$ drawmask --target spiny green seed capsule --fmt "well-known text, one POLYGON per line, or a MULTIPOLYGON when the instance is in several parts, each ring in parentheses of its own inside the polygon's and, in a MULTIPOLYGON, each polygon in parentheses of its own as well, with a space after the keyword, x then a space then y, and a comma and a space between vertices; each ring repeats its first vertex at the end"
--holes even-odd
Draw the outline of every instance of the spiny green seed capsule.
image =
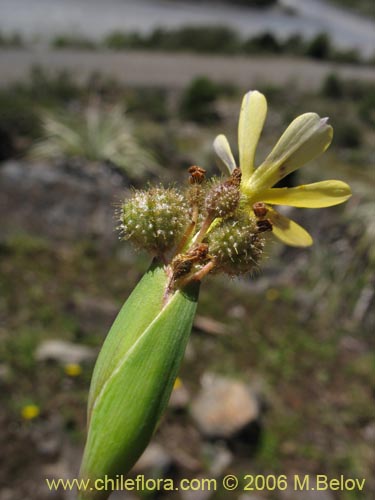
POLYGON ((240 198, 240 191, 239 189, 241 177, 241 173, 239 169, 235 169, 233 172, 231 177, 226 181, 215 186, 207 195, 205 202, 205 207, 207 212, 210 217, 214 218, 218 217, 222 218, 230 216, 237 209, 240 198))
POLYGON ((246 215, 240 215, 235 217, 227 219, 213 229, 208 235, 209 253, 215 260, 216 266, 216 270, 221 271, 233 276, 243 274, 254 271, 257 267, 262 255, 265 242, 264 238, 257 227, 256 220, 246 215))
POLYGON ((145 191, 136 191, 131 198, 124 203, 121 209, 120 218, 121 223, 120 228, 123 238, 130 241, 138 247, 159 255, 171 249, 177 244, 189 222, 189 209, 183 195, 173 188, 155 187, 145 191))

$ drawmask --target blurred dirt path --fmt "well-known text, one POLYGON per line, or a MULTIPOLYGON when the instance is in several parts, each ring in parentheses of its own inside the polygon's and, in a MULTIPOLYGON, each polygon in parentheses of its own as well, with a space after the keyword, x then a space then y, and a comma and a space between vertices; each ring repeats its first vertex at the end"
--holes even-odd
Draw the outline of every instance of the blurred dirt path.
POLYGON ((33 66, 38 65, 50 71, 67 69, 80 79, 84 79, 96 72, 106 75, 126 84, 148 86, 159 86, 171 88, 183 88, 196 76, 205 75, 217 81, 231 83, 247 89, 260 84, 290 85, 292 90, 294 86, 311 89, 318 88, 323 78, 332 71, 343 77, 371 81, 375 82, 375 68, 350 65, 340 65, 303 59, 293 59, 282 57, 255 57, 176 54, 141 51, 118 52, 98 51, 44 50, 11 50, 0 50, 0 85, 5 85, 25 78, 33 66))

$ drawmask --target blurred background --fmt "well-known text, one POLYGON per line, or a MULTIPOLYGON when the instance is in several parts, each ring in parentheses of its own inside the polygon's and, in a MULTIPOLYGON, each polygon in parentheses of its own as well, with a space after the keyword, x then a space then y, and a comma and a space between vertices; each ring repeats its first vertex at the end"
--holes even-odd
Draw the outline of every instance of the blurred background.
POLYGON ((209 492, 114 494, 117 499, 159 498, 188 500, 231 499, 245 500, 318 498, 324 500, 371 499, 374 494, 374 341, 374 197, 375 51, 374 4, 372 0, 239 0, 235 1, 119 0, 0 0, 0 486, 0 500, 74 499, 72 492, 48 492, 44 478, 76 477, 84 442, 87 393, 95 357, 117 312, 150 261, 118 239, 114 211, 132 186, 140 187, 150 182, 186 182, 186 168, 194 163, 218 174, 211 141, 223 131, 235 146, 240 101, 244 92, 255 87, 268 97, 269 113, 257 155, 260 163, 292 118, 310 110, 329 117, 336 133, 330 151, 286 180, 291 185, 334 178, 350 183, 354 196, 345 205, 317 211, 292 209, 288 213, 312 233, 316 243, 310 249, 290 249, 270 240, 263 268, 257 275, 239 280, 212 278, 204 282, 196 322, 170 406, 154 439, 133 472, 153 477, 219 478, 225 474, 305 474, 367 478, 364 492, 281 492, 209 492))

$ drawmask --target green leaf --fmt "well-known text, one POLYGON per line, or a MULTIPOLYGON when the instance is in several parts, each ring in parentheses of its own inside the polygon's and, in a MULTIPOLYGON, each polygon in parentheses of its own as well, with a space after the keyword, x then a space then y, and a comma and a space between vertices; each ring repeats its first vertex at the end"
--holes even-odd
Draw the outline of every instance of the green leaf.
MULTIPOLYGON (((163 306, 163 298, 167 283, 167 277, 161 267, 154 266, 145 276, 129 298, 115 322, 98 359, 93 382, 91 398, 91 414, 87 441, 81 468, 81 477, 93 480, 105 477, 114 477, 118 474, 126 474, 137 460, 149 442, 161 416, 168 402, 187 343, 195 314, 199 290, 199 282, 173 294, 167 304, 163 306)), ((90 491, 85 495, 81 493, 82 498, 99 499, 106 499, 110 492, 90 491)))

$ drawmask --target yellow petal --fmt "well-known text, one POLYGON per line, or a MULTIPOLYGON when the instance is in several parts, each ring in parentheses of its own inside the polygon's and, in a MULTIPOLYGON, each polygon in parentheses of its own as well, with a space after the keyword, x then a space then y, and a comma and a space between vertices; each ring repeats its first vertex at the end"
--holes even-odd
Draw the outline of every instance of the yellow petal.
POLYGON ((214 149, 216 153, 221 160, 228 169, 230 174, 236 167, 236 163, 232 154, 230 146, 226 137, 222 134, 217 136, 213 143, 214 149))
POLYGON ((247 182, 253 172, 254 166, 254 160, 256 149, 266 116, 267 112, 267 101, 263 94, 257 91, 251 91, 244 95, 242 103, 239 120, 238 135, 239 155, 243 181, 247 182))
POLYGON ((319 208, 328 207, 340 204, 348 200, 351 196, 351 189, 346 183, 336 180, 329 180, 300 186, 293 188, 272 188, 264 191, 253 201, 262 201, 266 203, 285 205, 304 208, 319 208))
POLYGON ((296 247, 307 247, 313 245, 313 240, 310 234, 302 227, 292 220, 282 215, 271 208, 269 208, 269 212, 268 217, 271 221, 273 225, 272 231, 275 236, 285 244, 296 247))
POLYGON ((272 151, 260 167, 254 173, 249 182, 248 187, 251 191, 267 189, 271 187, 284 177, 319 155, 325 151, 331 143, 333 132, 332 127, 327 124, 327 118, 321 119, 316 113, 306 113, 296 118, 289 126, 281 137, 272 151))

